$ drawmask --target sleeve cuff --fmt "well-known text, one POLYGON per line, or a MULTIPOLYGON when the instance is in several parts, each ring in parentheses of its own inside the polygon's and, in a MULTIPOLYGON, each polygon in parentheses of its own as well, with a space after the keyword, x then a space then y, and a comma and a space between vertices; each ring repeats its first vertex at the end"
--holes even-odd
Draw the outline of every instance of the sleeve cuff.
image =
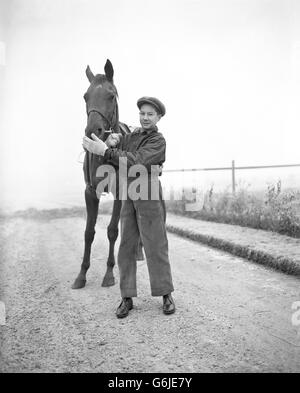
POLYGON ((104 152, 103 156, 107 161, 110 157, 110 150, 112 150, 108 147, 107 147, 104 152))
POLYGON ((101 155, 104 157, 106 152, 108 148, 108 146, 106 146, 105 145, 104 150, 101 155))

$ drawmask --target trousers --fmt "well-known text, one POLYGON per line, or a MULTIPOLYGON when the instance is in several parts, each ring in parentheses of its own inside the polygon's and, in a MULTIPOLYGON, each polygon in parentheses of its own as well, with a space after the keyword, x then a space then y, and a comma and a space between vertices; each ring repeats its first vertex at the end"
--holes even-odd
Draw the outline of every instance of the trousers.
POLYGON ((151 293, 152 296, 162 296, 170 293, 174 291, 171 270, 168 253, 168 242, 165 225, 164 206, 161 200, 132 200, 128 199, 122 201, 121 218, 121 238, 118 256, 118 263, 120 278, 120 288, 122 297, 137 297, 136 277, 137 269, 136 254, 139 238, 140 237, 143 244, 146 257, 150 281, 151 293))

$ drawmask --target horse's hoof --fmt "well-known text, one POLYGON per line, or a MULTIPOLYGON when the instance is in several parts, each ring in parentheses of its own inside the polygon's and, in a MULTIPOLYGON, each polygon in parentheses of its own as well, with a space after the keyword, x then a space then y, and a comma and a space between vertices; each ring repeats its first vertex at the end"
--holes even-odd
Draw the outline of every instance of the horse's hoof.
POLYGON ((85 279, 77 278, 74 282, 71 288, 74 289, 80 289, 84 287, 85 287, 86 281, 85 279))
POLYGON ((115 279, 112 275, 112 277, 107 277, 105 276, 102 282, 102 287, 109 287, 115 285, 115 279))

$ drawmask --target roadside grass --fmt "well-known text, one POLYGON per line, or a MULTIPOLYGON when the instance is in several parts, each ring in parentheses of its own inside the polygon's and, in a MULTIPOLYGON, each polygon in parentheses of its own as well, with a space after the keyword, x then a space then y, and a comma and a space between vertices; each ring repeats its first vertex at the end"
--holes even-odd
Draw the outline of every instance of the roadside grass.
POLYGON ((177 214, 198 219, 222 223, 238 225, 258 229, 268 230, 300 239, 300 189, 287 189, 283 191, 281 185, 281 180, 275 184, 268 184, 266 190, 258 191, 252 191, 246 186, 241 183, 237 185, 236 192, 233 194, 228 188, 221 192, 215 193, 213 186, 204 193, 201 208, 195 211, 187 211, 186 206, 194 200, 197 190, 193 188, 181 190, 181 199, 177 197, 166 201, 167 211, 177 214))

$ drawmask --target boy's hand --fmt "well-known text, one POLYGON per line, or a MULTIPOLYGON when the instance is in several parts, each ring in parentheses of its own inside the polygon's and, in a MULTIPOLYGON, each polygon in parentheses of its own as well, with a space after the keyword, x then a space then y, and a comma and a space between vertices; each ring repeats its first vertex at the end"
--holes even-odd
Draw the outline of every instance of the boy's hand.
POLYGON ((83 145, 82 143, 83 148, 92 153, 98 155, 104 156, 105 152, 108 147, 107 145, 94 134, 91 134, 92 139, 88 138, 87 136, 83 137, 83 145))
POLYGON ((108 147, 116 147, 120 141, 120 135, 122 134, 115 133, 111 133, 107 138, 105 142, 108 147))

